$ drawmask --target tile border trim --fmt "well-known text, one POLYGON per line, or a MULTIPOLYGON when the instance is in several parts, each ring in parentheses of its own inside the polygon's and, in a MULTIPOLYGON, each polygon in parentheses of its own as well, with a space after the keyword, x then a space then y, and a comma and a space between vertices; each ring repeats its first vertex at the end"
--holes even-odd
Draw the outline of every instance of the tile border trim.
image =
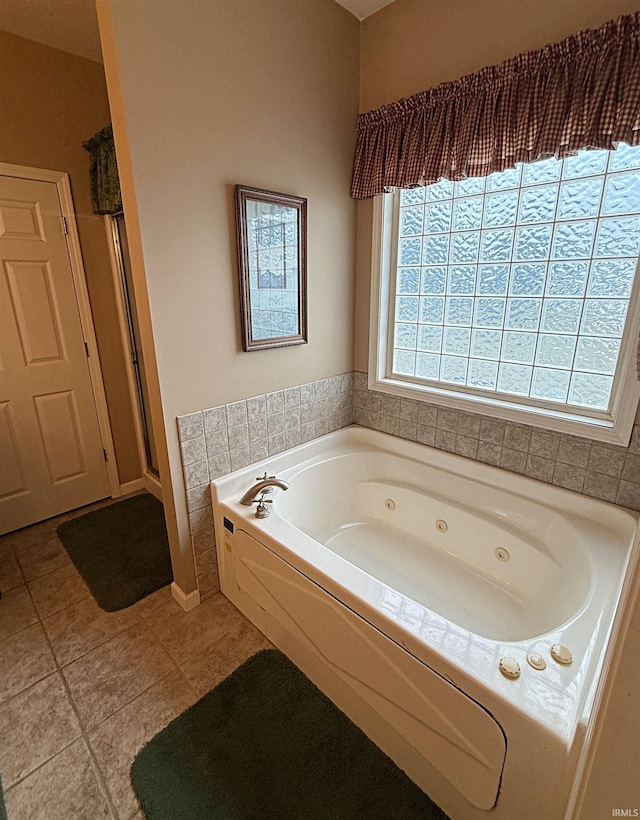
POLYGON ((395 396, 369 390, 367 373, 355 371, 179 416, 176 420, 180 445, 191 540, 200 595, 219 589, 209 483, 215 478, 351 424, 357 424, 440 449, 635 510, 640 511, 640 425, 635 425, 628 448, 499 419, 491 416, 443 407, 426 401, 395 396))

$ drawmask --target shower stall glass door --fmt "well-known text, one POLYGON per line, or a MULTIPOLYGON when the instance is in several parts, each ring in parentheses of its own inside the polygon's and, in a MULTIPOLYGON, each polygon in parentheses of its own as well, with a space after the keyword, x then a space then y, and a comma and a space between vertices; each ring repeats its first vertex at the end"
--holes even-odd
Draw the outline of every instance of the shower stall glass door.
POLYGON ((153 431, 150 423, 149 402, 145 373, 145 369, 139 330, 129 251, 124 214, 120 213, 112 217, 113 235, 117 262, 120 273, 125 314, 129 340, 129 351, 135 387, 141 431, 144 446, 147 470, 158 479, 159 473, 153 431))

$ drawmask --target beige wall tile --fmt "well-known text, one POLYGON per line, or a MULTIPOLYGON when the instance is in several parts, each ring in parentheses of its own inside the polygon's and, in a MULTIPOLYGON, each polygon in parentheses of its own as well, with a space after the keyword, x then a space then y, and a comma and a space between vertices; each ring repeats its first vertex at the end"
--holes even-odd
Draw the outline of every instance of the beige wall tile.
POLYGON ((205 572, 217 569, 217 556, 215 548, 203 552, 196 555, 196 566, 197 574, 200 575, 205 572))
POLYGON ((220 581, 217 568, 213 570, 209 570, 197 575, 198 588, 201 596, 215 594, 220 590, 220 581))

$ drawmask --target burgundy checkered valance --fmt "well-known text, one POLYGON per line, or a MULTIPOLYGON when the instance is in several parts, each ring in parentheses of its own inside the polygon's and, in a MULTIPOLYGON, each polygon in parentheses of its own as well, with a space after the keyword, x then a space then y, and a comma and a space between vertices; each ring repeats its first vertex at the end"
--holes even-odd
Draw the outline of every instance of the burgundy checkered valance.
POLYGON ((539 50, 528 52, 499 64, 358 116, 358 138, 351 194, 358 199, 366 199, 394 187, 407 188, 429 184, 443 177, 453 180, 483 175, 549 156, 562 158, 584 148, 612 149, 619 140, 632 145, 640 144, 640 12, 609 22, 597 30, 588 30, 539 50))

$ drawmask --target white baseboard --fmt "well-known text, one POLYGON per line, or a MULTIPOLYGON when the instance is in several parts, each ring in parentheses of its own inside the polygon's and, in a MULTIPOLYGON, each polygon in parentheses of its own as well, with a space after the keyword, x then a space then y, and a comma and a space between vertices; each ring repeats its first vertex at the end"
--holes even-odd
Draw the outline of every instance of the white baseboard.
POLYGON ((144 479, 140 478, 125 483, 120 485, 120 489, 121 495, 126 495, 131 493, 136 492, 145 488, 144 479))
POLYGON ((163 501, 161 483, 153 474, 146 472, 143 478, 144 483, 144 487, 148 492, 156 497, 159 501, 163 501))
POLYGON ((183 609, 186 612, 190 611, 200 604, 200 593, 197 589, 187 594, 174 581, 171 585, 172 596, 183 609))

